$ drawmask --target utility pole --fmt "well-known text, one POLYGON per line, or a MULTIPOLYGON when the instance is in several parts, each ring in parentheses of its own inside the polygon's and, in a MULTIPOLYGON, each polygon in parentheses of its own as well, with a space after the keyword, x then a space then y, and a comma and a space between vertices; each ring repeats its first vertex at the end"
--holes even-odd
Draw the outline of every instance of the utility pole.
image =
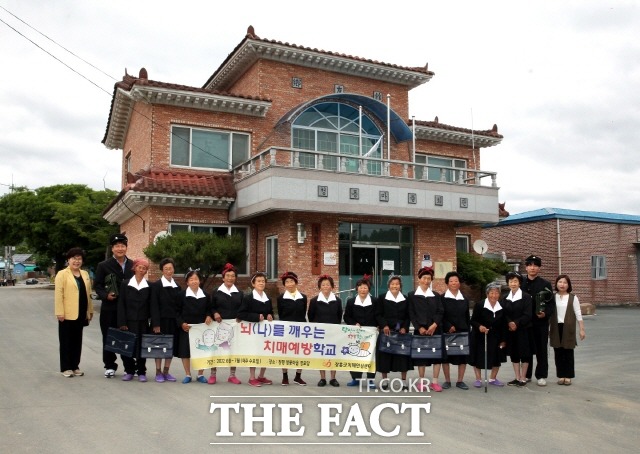
POLYGON ((11 280, 13 279, 12 274, 13 269, 12 252, 15 248, 16 247, 11 246, 7 246, 5 247, 6 251, 5 258, 6 256, 5 266, 5 270, 8 270, 8 279, 11 280))

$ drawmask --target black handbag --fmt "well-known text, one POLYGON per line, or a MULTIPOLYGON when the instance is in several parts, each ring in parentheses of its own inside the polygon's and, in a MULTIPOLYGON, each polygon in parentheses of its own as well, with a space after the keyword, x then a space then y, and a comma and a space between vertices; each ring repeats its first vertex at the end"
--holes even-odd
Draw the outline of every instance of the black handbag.
POLYGON ((104 346, 105 350, 116 353, 123 355, 121 356, 133 357, 135 353, 136 339, 136 334, 129 331, 124 331, 110 327, 108 330, 106 342, 104 346))
POLYGON ((142 334, 140 357, 143 358, 173 358, 173 342, 174 338, 173 335, 151 334, 142 334))
POLYGON ((418 359, 442 359, 442 335, 422 336, 418 336, 414 335, 412 338, 411 351, 411 357, 418 359))
POLYGON ((109 273, 105 278, 105 287, 107 294, 114 294, 116 299, 118 298, 119 294, 119 288, 118 277, 113 273, 109 273))
POLYGON ((378 350, 386 353, 405 356, 410 356, 411 352, 411 341, 412 337, 410 334, 390 333, 389 335, 381 334, 378 339, 378 350))
POLYGON ((469 332, 457 332, 455 333, 448 333, 443 335, 446 354, 449 356, 454 356, 469 355, 470 351, 469 342, 469 332))

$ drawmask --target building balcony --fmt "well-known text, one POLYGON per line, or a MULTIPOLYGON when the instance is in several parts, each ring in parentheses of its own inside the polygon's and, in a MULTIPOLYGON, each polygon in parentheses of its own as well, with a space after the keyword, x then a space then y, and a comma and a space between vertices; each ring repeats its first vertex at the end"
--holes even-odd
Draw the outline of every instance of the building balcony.
POLYGON ((496 173, 464 168, 440 166, 324 152, 316 152, 287 148, 269 148, 234 168, 234 182, 237 194, 235 202, 231 206, 229 216, 231 221, 242 221, 256 216, 279 211, 297 211, 437 220, 479 224, 498 222, 498 188, 496 182, 496 173), (490 185, 481 185, 486 180, 490 185))

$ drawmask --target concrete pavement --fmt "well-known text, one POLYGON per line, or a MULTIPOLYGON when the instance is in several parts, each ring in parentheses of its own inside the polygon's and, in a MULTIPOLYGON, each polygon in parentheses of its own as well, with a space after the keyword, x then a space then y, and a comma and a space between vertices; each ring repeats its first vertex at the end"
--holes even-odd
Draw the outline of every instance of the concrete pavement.
MULTIPOLYGON (((350 376, 345 372, 338 372, 339 388, 317 388, 318 371, 303 371, 303 377, 310 386, 280 386, 281 370, 269 369, 266 374, 275 384, 255 389, 247 385, 248 370, 238 368, 242 385, 227 384, 228 369, 218 369, 218 385, 153 382, 152 360, 148 360, 150 382, 121 382, 122 367, 114 379, 104 379, 101 358, 101 339, 97 315, 85 332, 81 368, 87 374, 83 377, 65 378, 58 371, 57 323, 53 314, 53 291, 45 286, 0 287, 0 444, 3 452, 46 452, 59 453, 110 452, 188 452, 221 449, 231 453, 255 449, 268 453, 286 450, 325 453, 340 444, 353 453, 419 449, 437 453, 454 451, 467 452, 634 452, 640 443, 639 348, 640 308, 599 308, 596 316, 585 318, 587 338, 576 350, 576 376, 572 386, 557 386, 552 364, 548 386, 506 387, 463 391, 455 388, 438 393, 361 393, 345 386, 350 376), (260 436, 264 423, 244 421, 250 410, 240 404, 281 404, 273 409, 273 433, 304 430, 304 436, 260 436), (211 405, 231 404, 229 430, 234 436, 215 436, 222 431, 220 410, 210 413, 211 405), (412 416, 406 405, 431 403, 429 415, 422 409, 412 416), (282 424, 288 410, 295 423, 282 424), (398 436, 382 436, 397 427, 398 436), (351 436, 338 436, 346 425, 351 436), (406 435, 411 432, 424 431, 424 436, 406 435), (333 436, 318 437, 321 431, 330 432, 333 436), (258 435, 240 435, 245 430, 258 435), (342 415, 334 410, 342 404, 342 415), (357 437, 356 432, 372 434, 357 437)), ((504 382, 513 378, 511 363, 504 363, 499 376, 504 382)), ((184 376, 179 360, 175 360, 171 372, 180 379, 184 376)), ((470 385, 474 374, 468 369, 465 380, 470 385)), ((260 417, 263 408, 253 414, 260 417)))

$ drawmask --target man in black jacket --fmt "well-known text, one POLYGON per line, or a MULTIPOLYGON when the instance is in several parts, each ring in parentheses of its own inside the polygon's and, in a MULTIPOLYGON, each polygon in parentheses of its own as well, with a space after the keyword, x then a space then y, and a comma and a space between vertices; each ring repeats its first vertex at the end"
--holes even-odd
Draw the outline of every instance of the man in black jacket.
POLYGON ((110 236, 110 241, 112 257, 104 261, 99 263, 96 269, 94 281, 94 288, 102 302, 100 312, 100 325, 103 338, 103 359, 106 378, 113 378, 117 369, 116 354, 112 352, 104 350, 104 346, 106 342, 108 329, 109 327, 118 328, 117 311, 118 291, 123 280, 133 277, 132 262, 126 256, 128 240, 124 234, 118 233, 110 236))
MULTIPOLYGON (((530 255, 525 261, 527 276, 522 285, 522 291, 528 293, 533 298, 532 311, 532 331, 534 339, 536 361, 535 374, 538 386, 546 386, 546 380, 548 376, 548 350, 549 328, 549 319, 555 310, 555 298, 552 291, 551 283, 539 276, 541 265, 541 257, 534 255, 530 255)), ((531 357, 526 375, 527 381, 531 381, 533 369, 533 357, 531 357)))

